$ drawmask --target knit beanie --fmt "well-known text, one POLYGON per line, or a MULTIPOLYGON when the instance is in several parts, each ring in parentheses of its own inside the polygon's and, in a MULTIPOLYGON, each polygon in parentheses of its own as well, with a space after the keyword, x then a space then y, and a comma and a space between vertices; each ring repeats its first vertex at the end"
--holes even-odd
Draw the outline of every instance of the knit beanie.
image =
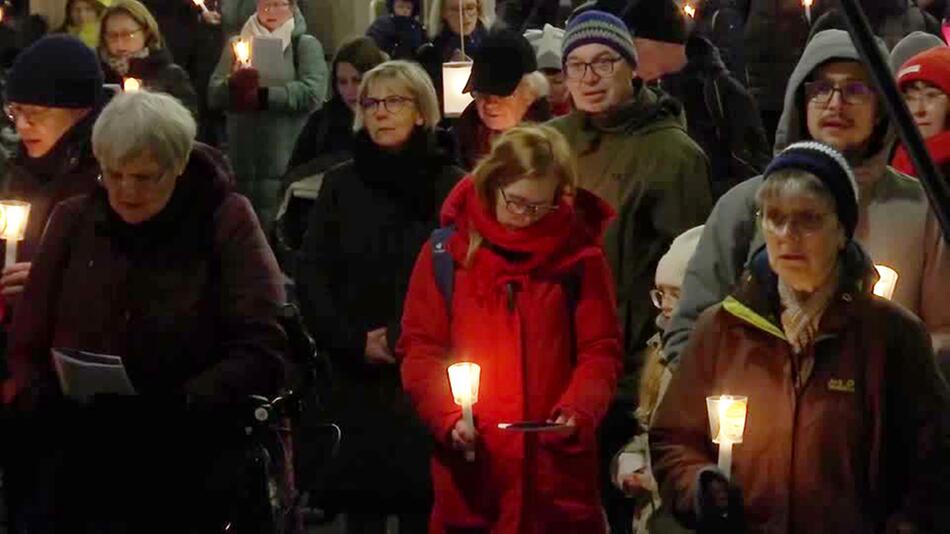
POLYGON ((538 69, 543 70, 562 70, 562 47, 564 36, 564 30, 553 26, 549 24, 545 24, 543 30, 531 29, 526 31, 524 35, 535 51, 538 69))
POLYGON ((902 89, 916 81, 922 81, 937 87, 945 94, 950 95, 950 48, 944 47, 929 49, 913 57, 902 66, 897 75, 898 86, 902 89))
POLYGON ((21 53, 14 62, 8 74, 6 89, 6 101, 15 103, 48 107, 81 109, 95 107, 102 99, 104 79, 100 63, 94 51, 74 36, 59 34, 42 38, 21 53))
POLYGON ((795 169, 807 172, 818 178, 826 187, 834 198, 837 216, 844 228, 848 239, 853 237, 858 217, 858 186, 854 175, 844 156, 832 147, 816 141, 806 141, 792 144, 775 157, 764 172, 763 185, 773 173, 783 170, 795 169))
POLYGON ((921 31, 916 31, 909 34, 896 44, 890 53, 889 62, 892 72, 896 75, 907 61, 925 51, 935 48, 942 47, 947 47, 946 43, 935 35, 921 31))
POLYGON ((611 14, 602 11, 593 10, 583 12, 570 20, 565 31, 562 50, 562 64, 566 62, 570 53, 576 48, 589 44, 601 44, 617 52, 630 64, 631 68, 636 68, 637 62, 637 54, 630 33, 622 20, 611 14))
POLYGON ((700 225, 689 230, 680 235, 671 243, 670 248, 659 261, 655 275, 655 282, 657 286, 668 286, 678 288, 683 285, 686 270, 688 263, 696 251, 704 226, 700 225))

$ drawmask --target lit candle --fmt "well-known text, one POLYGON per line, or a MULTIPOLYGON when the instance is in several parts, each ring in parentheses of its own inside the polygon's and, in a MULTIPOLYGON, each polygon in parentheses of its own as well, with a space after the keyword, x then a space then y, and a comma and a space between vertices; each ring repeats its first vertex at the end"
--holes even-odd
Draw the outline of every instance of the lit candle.
POLYGON ((129 77, 124 79, 123 84, 123 90, 127 92, 132 92, 140 90, 142 85, 141 80, 133 77, 129 77))
MULTIPOLYGON (((463 421, 467 424, 473 433, 475 429, 472 406, 478 399, 480 375, 480 366, 470 362, 461 362, 449 366, 448 371, 451 388, 455 403, 462 407, 463 421)), ((475 455, 475 450, 468 450, 465 454, 467 461, 474 461, 475 455)))
POLYGON ((0 8, 0 22, 2 22, 4 18, 5 12, 3 7, 1 5, 0 8))
POLYGON ((802 0, 802 4, 805 10, 806 19, 809 25, 811 24, 811 10, 814 0, 802 0))
POLYGON ((209 11, 206 6, 204 0, 193 0, 194 4, 200 7, 203 13, 208 13, 209 11))
POLYGON ((696 12, 696 8, 692 5, 688 3, 683 6, 683 12, 691 19, 695 18, 696 12))
POLYGON ((0 237, 6 241, 6 253, 4 267, 8 267, 16 263, 17 249, 18 242, 24 239, 30 208, 30 203, 19 201, 2 201, 0 204, 0 237))
POLYGON ((727 476, 731 478, 732 450, 733 445, 742 442, 747 412, 748 398, 744 396, 737 396, 721 395, 707 397, 707 408, 711 434, 713 443, 719 444, 718 468, 727 476))
POLYGON ((885 265, 874 265, 880 277, 878 282, 874 285, 873 292, 876 295, 891 300, 893 296, 899 276, 895 270, 885 265))
POLYGON ((234 42, 233 48, 236 57, 243 67, 250 67, 250 54, 251 52, 249 43, 243 39, 239 39, 234 42))
POLYGON ((442 68, 443 78, 443 84, 444 112, 445 117, 459 117, 467 106, 471 103, 473 99, 471 93, 465 93, 464 89, 471 75, 472 69, 472 62, 449 62, 443 64, 442 68))

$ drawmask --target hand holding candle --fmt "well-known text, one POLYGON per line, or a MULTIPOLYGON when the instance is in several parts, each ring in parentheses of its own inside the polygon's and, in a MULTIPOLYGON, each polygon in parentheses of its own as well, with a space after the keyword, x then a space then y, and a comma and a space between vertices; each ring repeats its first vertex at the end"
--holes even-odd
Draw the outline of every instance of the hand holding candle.
POLYGON ((884 265, 874 265, 880 277, 879 281, 874 285, 873 292, 876 295, 891 300, 893 296, 899 276, 897 272, 893 269, 884 265))
POLYGON ((731 477, 732 449, 733 444, 742 442, 747 412, 748 398, 744 396, 737 396, 722 395, 707 397, 707 407, 712 441, 719 445, 718 467, 727 477, 731 477))
MULTIPOLYGON (((473 433, 475 429, 472 405, 477 402, 479 389, 480 375, 480 368, 477 364, 469 362, 461 362, 451 365, 448 369, 450 384, 455 403, 462 407, 462 419, 473 433)), ((476 451, 472 449, 466 451, 465 456, 468 461, 474 461, 476 451)))
POLYGON ((24 239, 30 208, 30 204, 26 202, 9 200, 0 202, 0 237, 6 241, 6 246, 5 267, 11 266, 16 262, 17 246, 19 241, 24 239))

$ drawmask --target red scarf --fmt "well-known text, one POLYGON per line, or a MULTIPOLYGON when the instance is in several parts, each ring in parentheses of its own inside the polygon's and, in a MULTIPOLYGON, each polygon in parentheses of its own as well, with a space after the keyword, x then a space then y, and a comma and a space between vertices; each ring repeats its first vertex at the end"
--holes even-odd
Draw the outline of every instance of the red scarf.
MULTIPOLYGON (((929 153, 937 166, 941 166, 950 162, 950 129, 931 137, 925 141, 929 153)), ((916 171, 908 153, 903 145, 899 145, 895 153, 891 166, 900 172, 912 176, 916 177, 916 171)))

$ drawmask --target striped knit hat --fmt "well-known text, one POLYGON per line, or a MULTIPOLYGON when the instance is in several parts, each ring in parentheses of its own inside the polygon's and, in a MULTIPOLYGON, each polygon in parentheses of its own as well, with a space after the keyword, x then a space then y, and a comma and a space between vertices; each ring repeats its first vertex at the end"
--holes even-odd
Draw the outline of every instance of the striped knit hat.
POLYGON ((570 53, 578 47, 589 44, 601 44, 612 49, 622 56, 634 69, 637 65, 637 54, 630 34, 624 22, 614 15, 602 11, 592 10, 583 12, 570 20, 565 31, 562 48, 562 64, 566 62, 570 53))

